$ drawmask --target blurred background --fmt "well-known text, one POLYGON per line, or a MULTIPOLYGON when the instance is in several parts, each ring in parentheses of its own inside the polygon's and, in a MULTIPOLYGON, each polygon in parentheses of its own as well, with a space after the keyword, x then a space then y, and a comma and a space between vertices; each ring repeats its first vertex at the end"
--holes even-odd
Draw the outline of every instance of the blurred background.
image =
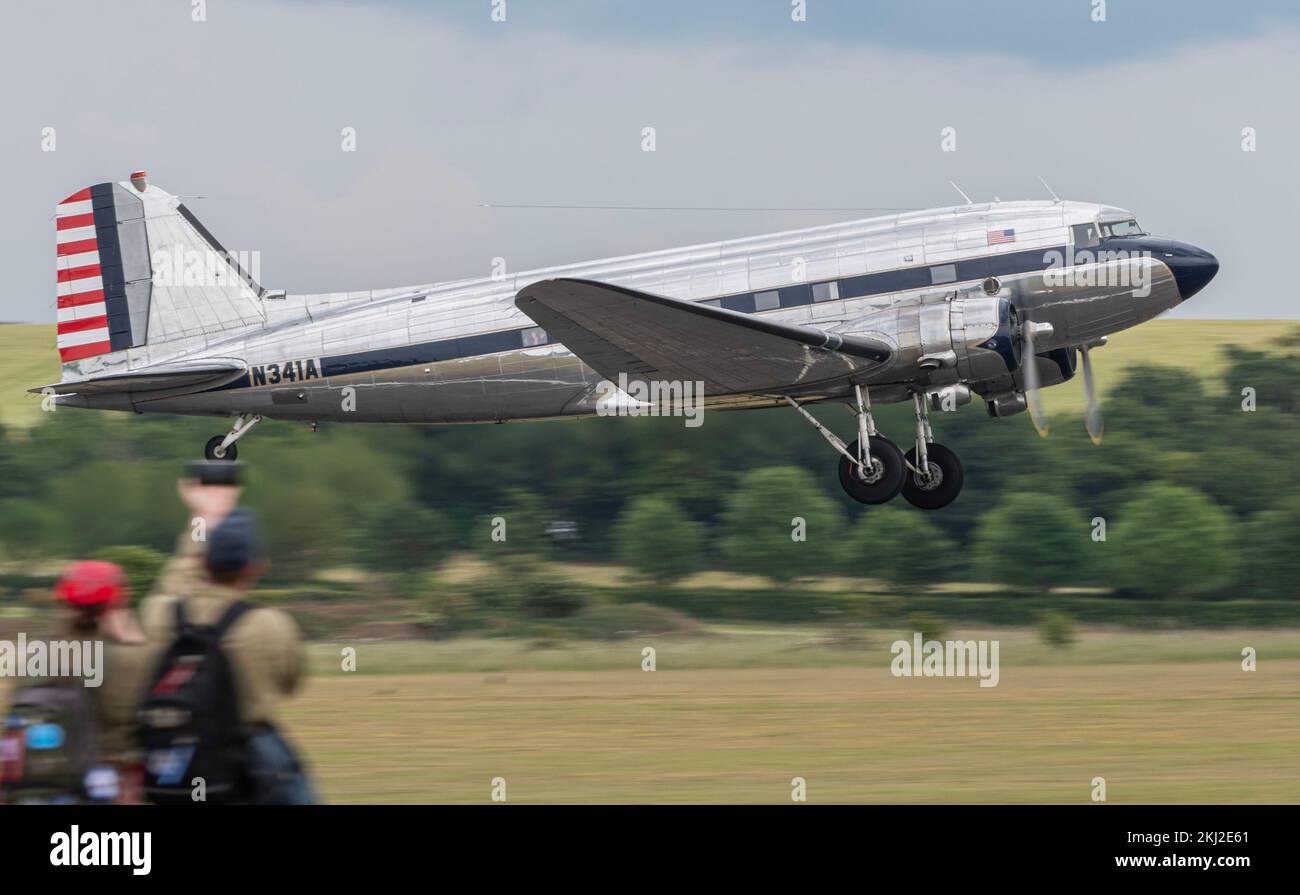
MULTIPOLYGON (((1067 801, 1086 799, 1092 776, 1108 778, 1112 801, 1293 801, 1300 649, 1300 466, 1300 327, 1280 322, 1161 321, 1121 334, 1095 355, 1107 422, 1102 445, 1088 442, 1073 382, 1045 392, 1053 432, 1040 440, 1026 416, 990 421, 977 405, 934 416, 936 436, 966 460, 967 488, 946 511, 860 507, 840 493, 828 447, 792 410, 707 414, 698 429, 674 419, 612 419, 446 428, 265 423, 240 446, 249 473, 244 502, 260 511, 273 565, 256 598, 289 609, 311 641, 313 677, 287 717, 327 799, 349 801, 482 801, 493 776, 513 781, 512 801, 784 801, 796 774, 824 801, 1067 801), (978 688, 972 679, 899 679, 889 675, 890 643, 917 630, 929 637, 1000 639, 1002 671, 997 689, 978 688), (1259 671, 1240 670, 1245 647, 1258 652, 1259 671), (794 516, 806 519, 807 541, 790 539, 794 516), (357 650, 356 672, 342 671, 342 648, 357 650), (656 671, 642 670, 650 646, 656 671)), ((44 326, 0 327, 6 393, 0 449, 0 638, 52 624, 50 585, 67 559, 94 555, 126 566, 138 600, 186 527, 175 479, 221 421, 40 409, 40 400, 7 387, 57 379, 44 326)), ((913 425, 907 405, 879 409, 879 428, 906 447, 913 425)), ((841 432, 853 422, 837 405, 816 412, 841 432)))

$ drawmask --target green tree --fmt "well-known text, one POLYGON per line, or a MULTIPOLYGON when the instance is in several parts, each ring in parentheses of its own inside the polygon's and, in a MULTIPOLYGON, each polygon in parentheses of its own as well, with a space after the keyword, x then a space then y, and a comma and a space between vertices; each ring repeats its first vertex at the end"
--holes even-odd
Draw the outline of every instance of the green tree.
POLYGON ((402 464, 386 452, 386 442, 352 429, 321 431, 305 444, 306 433, 279 428, 252 434, 247 456, 248 483, 240 500, 258 512, 270 562, 270 577, 282 581, 307 579, 328 568, 350 561, 356 542, 353 522, 367 507, 405 501, 409 493, 402 464), (277 449, 277 442, 285 442, 284 449, 277 449))
POLYGON ((644 576, 665 581, 676 581, 698 571, 702 564, 702 542, 704 535, 702 526, 688 517, 673 500, 659 495, 647 495, 631 501, 616 522, 615 535, 618 554, 622 561, 644 576))
POLYGON ((58 543, 50 545, 53 554, 65 556, 88 553, 106 545, 131 544, 169 550, 184 526, 185 512, 176 494, 177 467, 120 460, 101 460, 68 469, 48 483, 48 507, 58 517, 58 543))
POLYGON ((366 568, 399 577, 418 575, 441 564, 448 554, 454 541, 454 535, 446 518, 439 512, 410 501, 394 501, 374 505, 363 512, 358 529, 356 555, 366 568))
POLYGON ((1195 489, 1155 481, 1144 487, 1127 503, 1122 506, 1104 544, 1111 581, 1118 587, 1160 596, 1184 596, 1216 589, 1232 578, 1232 516, 1195 489))
POLYGON ((844 521, 839 509, 817 486, 807 471, 794 467, 773 467, 751 471, 743 476, 728 497, 722 516, 722 552, 731 568, 737 571, 766 575, 781 582, 801 576, 822 575, 835 568, 839 545, 844 533, 844 521))
POLYGON ((534 492, 523 488, 510 488, 503 495, 499 510, 480 520, 472 534, 470 544, 488 559, 512 554, 544 557, 550 554, 551 542, 546 533, 546 524, 549 517, 541 497, 534 492))
POLYGON ((1069 614, 1055 610, 1046 610, 1040 614, 1038 621, 1038 630, 1040 638, 1048 645, 1054 647, 1069 647, 1077 640, 1073 619, 1069 614))
POLYGON ((38 501, 23 498, 0 499, 0 548, 7 557, 26 559, 38 557, 46 553, 57 538, 58 528, 58 516, 47 507, 38 501))
POLYGON ((132 545, 124 545, 101 548, 93 554, 93 558, 114 563, 121 567, 127 580, 130 602, 136 606, 144 597, 148 596, 156 579, 167 561, 168 556, 162 552, 145 547, 132 545))
POLYGON ((867 510, 853 526, 842 547, 841 566, 846 574, 877 578, 899 585, 917 585, 945 580, 958 565, 959 549, 923 510, 908 507, 882 506, 867 510))
POLYGON ((1268 598, 1277 597, 1300 598, 1300 550, 1295 549, 1300 540, 1300 497, 1291 496, 1274 508, 1256 513, 1245 524, 1237 541, 1237 582, 1245 592, 1252 596, 1268 598))
POLYGON ((1077 584, 1087 578, 1083 565, 1085 550, 1093 545, 1090 540, 1090 528, 1084 514, 1060 497, 1037 493, 1020 493, 1012 495, 980 518, 974 543, 974 561, 977 572, 989 580, 1008 585, 1044 590, 1051 587, 1077 584))

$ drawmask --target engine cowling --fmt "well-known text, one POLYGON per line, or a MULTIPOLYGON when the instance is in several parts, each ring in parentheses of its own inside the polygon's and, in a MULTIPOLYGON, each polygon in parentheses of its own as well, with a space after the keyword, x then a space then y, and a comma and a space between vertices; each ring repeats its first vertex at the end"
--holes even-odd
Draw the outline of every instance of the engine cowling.
MULTIPOLYGON (((1039 387, 1045 387, 1062 383, 1073 378, 1077 368, 1077 349, 1070 347, 1062 347, 1035 355, 1035 361, 1037 366, 1039 387)), ((1023 388, 1024 382, 1023 376, 1024 372, 1023 367, 1015 376, 1017 387, 1023 388)))
POLYGON ((922 304, 915 310, 921 353, 917 365, 931 372, 935 381, 976 381, 997 379, 1014 373, 1020 367, 1021 353, 1016 310, 1008 299, 990 296, 962 298, 922 304), (951 371, 946 377, 943 370, 951 371))

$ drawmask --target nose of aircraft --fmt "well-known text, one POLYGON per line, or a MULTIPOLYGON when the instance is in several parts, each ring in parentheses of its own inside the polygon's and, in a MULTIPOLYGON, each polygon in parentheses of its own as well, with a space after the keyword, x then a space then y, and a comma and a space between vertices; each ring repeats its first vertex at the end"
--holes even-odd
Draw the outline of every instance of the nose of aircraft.
POLYGON ((1216 275, 1220 266, 1216 257, 1207 251, 1190 244, 1171 241, 1170 248, 1163 259, 1173 273, 1182 300, 1187 300, 1206 286, 1216 275))

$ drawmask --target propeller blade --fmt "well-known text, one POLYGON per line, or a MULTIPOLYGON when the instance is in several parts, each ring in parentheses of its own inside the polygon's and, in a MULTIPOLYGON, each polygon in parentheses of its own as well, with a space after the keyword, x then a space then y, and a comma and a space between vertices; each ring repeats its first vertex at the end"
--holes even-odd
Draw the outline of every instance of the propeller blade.
POLYGON ((1100 444, 1104 431, 1104 423, 1096 393, 1090 358, 1090 351, 1088 347, 1080 347, 1085 397, 1085 422, 1088 433, 1093 444, 1100 444))
POLYGON ((1048 436, 1050 428, 1039 394, 1040 384, 1037 367, 1037 357, 1034 347, 1034 324, 1026 320, 1022 327, 1023 340, 1022 363, 1024 371, 1023 382, 1027 405, 1032 422, 1039 436, 1044 438, 1048 436))

